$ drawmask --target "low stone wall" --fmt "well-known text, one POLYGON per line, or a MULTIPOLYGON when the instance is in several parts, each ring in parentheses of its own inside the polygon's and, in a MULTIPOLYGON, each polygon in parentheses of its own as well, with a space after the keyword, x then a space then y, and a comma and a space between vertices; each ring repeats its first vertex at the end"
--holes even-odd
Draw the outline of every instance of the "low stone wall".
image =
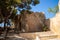
POLYGON ((46 32, 41 32, 29 33, 20 33, 20 36, 24 38, 29 38, 36 39, 36 37, 41 38, 39 39, 44 40, 47 39, 45 40, 52 38, 57 38, 57 36, 54 32, 48 31, 46 32))
POLYGON ((41 32, 29 33, 24 33, 16 34, 12 33, 14 34, 11 33, 7 36, 9 37, 8 40, 10 38, 12 40, 13 38, 13 40, 17 39, 15 40, 21 39, 34 40, 46 40, 50 39, 57 38, 57 35, 51 31, 46 31, 48 32, 41 32))

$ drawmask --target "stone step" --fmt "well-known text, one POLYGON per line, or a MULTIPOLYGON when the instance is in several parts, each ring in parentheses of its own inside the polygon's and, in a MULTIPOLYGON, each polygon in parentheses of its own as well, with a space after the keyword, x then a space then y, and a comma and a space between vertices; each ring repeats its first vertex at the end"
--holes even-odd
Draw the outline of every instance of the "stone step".
POLYGON ((49 31, 45 32, 35 33, 40 37, 44 37, 53 36, 57 36, 57 34, 55 34, 55 33, 51 31, 49 31))
POLYGON ((50 40, 60 40, 60 38, 54 38, 52 39, 47 39, 50 40))
POLYGON ((4 35, 2 34, 1 34, 0 37, 0 39, 3 39, 5 37, 1 35, 4 35))
POLYGON ((50 39, 57 38, 58 35, 52 32, 53 31, 50 31, 46 32, 40 32, 38 35, 41 40, 45 40, 50 39))

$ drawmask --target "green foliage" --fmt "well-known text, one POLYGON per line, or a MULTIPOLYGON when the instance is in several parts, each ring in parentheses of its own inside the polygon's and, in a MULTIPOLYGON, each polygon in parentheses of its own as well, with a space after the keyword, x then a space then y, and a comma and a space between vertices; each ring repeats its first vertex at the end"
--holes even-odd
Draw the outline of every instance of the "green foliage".
POLYGON ((18 4, 22 3, 21 2, 21 0, 14 0, 14 2, 16 2, 18 4))
POLYGON ((34 5, 39 4, 39 1, 38 0, 34 0, 33 3, 34 5))
POLYGON ((43 31, 48 31, 49 29, 45 24, 43 27, 43 31))
POLYGON ((11 6, 15 7, 14 8, 18 7, 23 10, 23 8, 27 10, 30 10, 31 8, 30 4, 31 5, 34 5, 39 4, 39 0, 0 0, 0 9, 2 9, 1 12, 4 17, 6 17, 3 15, 9 16, 5 14, 7 14, 11 12, 12 8, 11 6))
POLYGON ((30 5, 34 6, 38 4, 39 4, 39 0, 0 0, 0 10, 1 8, 0 12, 2 13, 0 13, 2 16, 1 17, 10 19, 14 19, 17 13, 18 8, 17 10, 16 8, 17 6, 20 10, 22 14, 23 12, 23 10, 27 10, 28 13, 31 13, 31 11, 28 11, 32 8, 31 7, 30 5), (22 10, 21 11, 21 9, 22 9, 22 10))
POLYGON ((57 13, 59 11, 59 7, 57 6, 56 6, 52 9, 53 8, 48 8, 48 12, 57 13))
POLYGON ((11 19, 15 19, 14 18, 16 15, 17 11, 18 10, 14 9, 10 17, 11 19))

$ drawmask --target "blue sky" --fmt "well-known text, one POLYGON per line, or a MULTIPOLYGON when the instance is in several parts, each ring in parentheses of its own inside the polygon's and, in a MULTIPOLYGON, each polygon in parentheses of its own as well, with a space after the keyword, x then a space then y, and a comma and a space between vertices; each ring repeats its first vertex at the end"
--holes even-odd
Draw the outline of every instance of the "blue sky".
POLYGON ((58 1, 60 0, 39 0, 40 2, 41 3, 35 6, 34 7, 33 5, 31 10, 35 12, 44 12, 47 19, 50 18, 54 17, 55 14, 51 13, 48 12, 48 8, 54 8, 57 4, 58 6, 58 1))

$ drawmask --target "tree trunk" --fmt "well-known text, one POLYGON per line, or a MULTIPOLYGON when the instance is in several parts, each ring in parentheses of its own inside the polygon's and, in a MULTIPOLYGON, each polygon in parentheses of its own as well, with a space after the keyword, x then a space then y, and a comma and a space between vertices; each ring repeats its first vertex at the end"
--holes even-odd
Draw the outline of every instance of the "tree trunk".
POLYGON ((4 36, 5 40, 6 40, 6 39, 8 32, 8 27, 6 26, 7 22, 5 22, 9 19, 5 19, 4 22, 4 36))
POLYGON ((4 31, 6 28, 6 26, 5 28, 6 24, 4 20, 4 31))
POLYGON ((8 33, 8 31, 7 26, 4 32, 4 36, 5 40, 6 40, 7 35, 8 33))

